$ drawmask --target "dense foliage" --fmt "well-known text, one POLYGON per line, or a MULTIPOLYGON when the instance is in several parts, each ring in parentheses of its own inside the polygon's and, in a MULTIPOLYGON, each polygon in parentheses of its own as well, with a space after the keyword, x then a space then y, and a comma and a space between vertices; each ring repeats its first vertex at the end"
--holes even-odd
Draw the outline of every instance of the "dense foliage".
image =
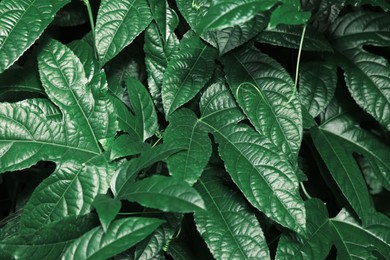
POLYGON ((90 2, 86 0, 0 0, 0 235, 0 259, 320 259, 384 259, 390 256, 390 96, 390 3, 385 0, 280 0, 104 0, 90 2))

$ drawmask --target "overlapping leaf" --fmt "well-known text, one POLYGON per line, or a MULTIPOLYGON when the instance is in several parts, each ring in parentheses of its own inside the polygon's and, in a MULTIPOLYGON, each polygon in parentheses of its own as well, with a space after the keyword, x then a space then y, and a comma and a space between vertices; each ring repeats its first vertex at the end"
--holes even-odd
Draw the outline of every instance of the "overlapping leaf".
POLYGON ((132 42, 149 24, 152 18, 148 4, 146 0, 129 0, 119 1, 103 0, 101 2, 97 18, 95 31, 96 35, 95 43, 99 58, 100 65, 102 66, 118 54, 121 50, 132 42))
POLYGON ((0 4, 0 73, 2 72, 10 66, 36 41, 46 28, 53 20, 56 13, 60 9, 65 5, 71 1, 69 0, 22 0, 18 1, 8 0, 3 0, 0 4))
POLYGON ((114 221, 108 228, 107 232, 104 232, 102 227, 95 228, 86 233, 71 244, 63 255, 61 259, 71 259, 75 258, 80 259, 99 259, 103 260, 109 258, 118 254, 134 245, 146 237, 156 229, 156 228, 164 222, 160 219, 144 218, 132 218, 125 218, 114 221))
POLYGON ((340 18, 333 24, 330 38, 331 42, 335 49, 335 58, 338 64, 343 68, 346 82, 349 90, 354 99, 364 110, 370 114, 387 129, 390 129, 390 117, 388 116, 390 112, 390 90, 389 86, 390 80, 390 63, 383 57, 369 53, 363 49, 363 45, 386 46, 390 45, 390 17, 385 13, 355 12, 340 18))
POLYGON ((255 216, 238 194, 224 186, 221 176, 217 170, 206 170, 200 180, 195 186, 205 201, 207 211, 194 213, 195 220, 198 230, 216 259, 270 259, 268 248, 264 235, 255 216))
POLYGON ((311 13, 310 12, 302 11, 301 8, 301 4, 299 0, 280 0, 282 4, 277 7, 273 12, 270 19, 270 27, 274 27, 280 24, 284 24, 293 25, 302 24, 306 23, 309 19, 311 15, 311 13))

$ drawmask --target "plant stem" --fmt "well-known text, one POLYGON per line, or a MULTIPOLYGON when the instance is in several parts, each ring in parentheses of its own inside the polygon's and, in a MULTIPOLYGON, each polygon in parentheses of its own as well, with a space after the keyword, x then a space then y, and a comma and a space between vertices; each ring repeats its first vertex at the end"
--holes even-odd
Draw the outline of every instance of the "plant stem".
POLYGON ((308 199, 312 199, 312 197, 310 196, 302 182, 300 182, 300 186, 303 192, 307 198, 308 199))
POLYGON ((94 22, 93 15, 90 3, 89 4, 89 0, 83 0, 83 1, 87 8, 91 30, 93 41, 93 47, 95 59, 99 60, 98 59, 97 50, 96 51, 95 40, 95 27, 94 22))
POLYGON ((300 65, 300 61, 302 50, 304 40, 307 24, 305 24, 302 31, 299 48, 298 50, 298 54, 296 66, 295 77, 294 88, 293 93, 287 103, 290 103, 295 95, 296 95, 298 83, 299 73, 300 65))

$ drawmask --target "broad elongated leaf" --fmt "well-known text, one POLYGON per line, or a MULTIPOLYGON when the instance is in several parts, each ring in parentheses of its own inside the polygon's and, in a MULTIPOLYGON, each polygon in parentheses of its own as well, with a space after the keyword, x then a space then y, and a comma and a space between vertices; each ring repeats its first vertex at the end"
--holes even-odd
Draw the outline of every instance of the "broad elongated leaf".
POLYGON ((86 233, 71 244, 63 255, 61 259, 71 259, 75 258, 80 259, 91 259, 102 260, 107 259, 118 254, 134 245, 146 237, 156 229, 156 228, 164 222, 160 219, 144 218, 127 218, 114 221, 108 228, 107 232, 103 231, 102 227, 97 227, 86 233))
POLYGON ((133 136, 124 134, 115 139, 112 144, 111 149, 110 156, 110 160, 114 160, 120 158, 134 155, 139 154, 144 151, 150 148, 150 145, 146 143, 141 142, 138 138, 133 136))
POLYGON ((198 33, 197 30, 197 26, 209 9, 211 5, 211 0, 197 0, 193 1, 181 0, 176 0, 176 3, 179 10, 181 14, 182 14, 186 21, 190 26, 192 30, 198 33))
POLYGON ((299 84, 300 99, 302 104, 306 108, 308 112, 313 118, 319 115, 328 105, 332 99, 336 89, 337 79, 336 68, 333 64, 329 63, 313 61, 313 62, 302 63, 300 71, 299 84))
POLYGON ((53 20, 56 12, 71 1, 69 0, 22 0, 18 1, 8 0, 3 0, 0 4, 0 24, 2 25, 0 29, 0 73, 2 72, 10 66, 36 41, 46 28, 53 20))
POLYGON ((199 192, 204 200, 207 210, 203 212, 196 212, 194 216, 197 228, 207 244, 216 259, 270 259, 268 248, 263 233, 255 216, 238 194, 224 186, 220 175, 217 170, 206 170, 201 178, 195 187, 199 192))
POLYGON ((162 91, 162 97, 164 110, 167 118, 178 108, 193 98, 204 86, 211 77, 215 67, 214 59, 217 57, 217 51, 201 41, 193 32, 188 32, 183 38, 180 43, 179 52, 175 54, 169 62, 166 70, 164 76, 162 91))
POLYGON ((51 223, 34 233, 27 235, 20 235, 0 242, 0 250, 2 254, 7 253, 16 259, 29 259, 33 260, 46 259, 59 259, 62 254, 71 243, 80 236, 87 232, 98 224, 98 223, 94 217, 87 215, 88 216, 74 217, 75 216, 64 218, 57 222, 51 223))
MULTIPOLYGON (((200 34, 210 30, 218 30, 244 23, 248 21, 254 17, 260 11, 265 11, 271 9, 276 2, 275 0, 240 0, 232 1, 214 0, 203 17, 199 21, 196 25, 196 32, 200 34)), ((196 6, 195 8, 200 8, 196 6)))
POLYGON ((152 18, 149 7, 146 0, 129 0, 119 1, 103 0, 101 2, 97 18, 95 31, 96 35, 95 43, 99 57, 100 66, 102 66, 118 54, 121 50, 132 42, 148 25, 150 23, 152 18))
POLYGON ((133 183, 130 183, 124 187, 119 195, 119 199, 128 199, 126 200, 137 202, 145 207, 156 208, 165 211, 180 212, 184 213, 197 211, 205 209, 204 202, 198 192, 188 184, 186 182, 177 180, 175 178, 156 175, 133 183))
POLYGON ((186 150, 177 153, 169 157, 167 161, 170 173, 174 178, 185 181, 192 185, 197 181, 208 161, 211 154, 211 143, 207 131, 203 128, 198 119, 192 111, 184 108, 179 110, 172 114, 170 121, 170 124, 167 128, 164 134, 164 141, 167 143, 171 143, 185 145, 186 150))
MULTIPOLYGON (((303 31, 302 26, 286 25, 280 25, 274 28, 268 28, 259 34, 255 39, 260 42, 283 47, 290 48, 298 49, 300 45, 301 38, 303 31)), ((325 38, 322 34, 320 34, 315 30, 307 26, 302 47, 303 50, 311 51, 330 52, 334 52, 329 42, 325 38)))
POLYGON ((143 132, 139 132, 136 128, 136 116, 132 113, 130 111, 129 107, 119 99, 117 97, 111 96, 110 99, 112 104, 113 104, 115 112, 119 130, 121 130, 129 134, 133 140, 134 139, 143 142, 143 132))
POLYGON ((298 98, 295 96, 288 102, 293 94, 294 85, 292 80, 286 71, 277 62, 253 48, 249 48, 244 51, 235 52, 225 57, 223 61, 229 85, 238 103, 251 122, 259 133, 271 140, 275 147, 280 149, 294 163, 296 160, 302 138, 302 128, 301 107, 298 98))
POLYGON ((390 17, 385 13, 356 12, 358 13, 351 13, 337 20, 332 27, 331 42, 336 50, 335 55, 336 62, 343 68, 346 81, 349 91, 356 102, 386 128, 390 130, 390 117, 388 116, 390 112, 390 63, 384 58, 370 53, 363 50, 363 45, 388 46, 390 43, 390 17))
POLYGON ((204 94, 201 108, 202 114, 202 123, 209 127, 219 145, 219 154, 225 163, 225 167, 235 183, 244 194, 249 202, 269 217, 284 226, 294 230, 300 233, 304 233, 305 227, 305 211, 303 203, 298 192, 298 179, 288 160, 270 140, 269 138, 260 135, 247 125, 236 124, 241 118, 240 113, 236 114, 238 109, 234 104, 234 101, 227 101, 232 96, 228 96, 223 100, 216 97, 220 95, 221 91, 215 91, 218 86, 214 86, 204 94))
POLYGON ((93 204, 99 217, 100 222, 103 228, 104 232, 107 232, 107 230, 111 222, 114 220, 116 216, 119 212, 121 208, 121 203, 119 200, 115 199, 103 194, 100 194, 95 197, 93 204))
POLYGON ((305 202, 305 205, 307 213, 307 236, 293 236, 283 235, 279 241, 276 257, 276 259, 299 259, 303 260, 308 259, 325 259, 331 249, 332 243, 331 234, 332 230, 329 222, 328 213, 324 203, 317 199, 312 199, 305 202))

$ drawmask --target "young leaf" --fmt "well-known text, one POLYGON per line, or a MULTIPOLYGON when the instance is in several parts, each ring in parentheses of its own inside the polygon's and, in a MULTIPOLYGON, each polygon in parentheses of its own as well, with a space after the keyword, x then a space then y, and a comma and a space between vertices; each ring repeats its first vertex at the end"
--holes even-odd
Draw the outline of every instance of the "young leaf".
POLYGON ((99 217, 100 222, 105 233, 107 230, 110 224, 115 218, 116 216, 119 212, 121 208, 121 202, 106 195, 100 194, 95 197, 93 204, 99 217))
POLYGON ((279 148, 291 161, 294 164, 298 154, 302 137, 302 128, 301 107, 298 99, 295 95, 289 103, 288 101, 293 94, 294 88, 294 84, 291 78, 281 65, 269 57, 254 48, 248 48, 243 51, 238 51, 224 57, 223 61, 229 85, 238 103, 258 132, 263 136, 267 137, 274 144, 275 148, 279 148))
MULTIPOLYGON (((305 211, 303 202, 298 193, 298 179, 289 161, 270 140, 270 138, 260 135, 247 125, 237 123, 241 118, 237 115, 236 117, 234 110, 238 110, 233 101, 219 101, 222 100, 211 96, 208 89, 204 95, 205 99, 201 103, 207 105, 202 105, 202 121, 211 131, 215 137, 218 144, 219 153, 225 164, 225 167, 235 183, 246 197, 249 202, 269 217, 282 225, 302 234, 305 233, 305 211)), ((214 86, 210 90, 210 92, 219 95, 214 86)), ((227 98, 232 99, 229 95, 227 98)))
POLYGON ((29 259, 33 260, 46 259, 59 259, 62 254, 73 241, 96 226, 97 222, 91 215, 85 215, 87 216, 75 217, 75 216, 64 218, 59 221, 51 223, 43 227, 39 231, 26 235, 19 235, 10 239, 0 241, 0 251, 7 253, 15 259, 29 259))
POLYGON ((187 149, 177 153, 169 157, 167 161, 170 174, 175 178, 187 182, 191 185, 195 183, 200 176, 208 161, 212 151, 211 143, 206 130, 202 128, 202 125, 194 113, 190 110, 183 108, 173 113, 170 119, 170 123, 164 134, 164 143, 180 144, 187 149))
POLYGON ((195 212, 194 216, 198 231, 204 239, 213 255, 217 259, 271 259, 265 238, 256 217, 238 194, 224 186, 221 176, 216 169, 214 170, 206 170, 199 181, 195 186, 204 200, 207 210, 203 212, 195 212))
POLYGON ((53 20, 56 13, 60 9, 65 5, 71 1, 69 0, 20 0, 16 2, 13 0, 3 0, 0 4, 0 24, 2 25, 0 31, 0 74, 9 67, 34 43, 53 20))
POLYGON ((120 253, 131 247, 146 237, 156 229, 156 228, 164 222, 160 219, 144 218, 132 218, 126 218, 117 220, 111 223, 106 233, 101 226, 93 229, 74 241, 63 254, 61 259, 91 259, 102 260, 107 259, 120 253))
POLYGON ((162 211, 179 212, 184 213, 197 211, 206 209, 204 203, 201 197, 195 189, 185 182, 177 180, 171 177, 167 177, 156 175, 144 179, 134 183, 130 183, 124 187, 118 195, 118 198, 136 202, 145 207, 161 209, 162 211))
POLYGON ((388 46, 390 43, 390 17, 385 13, 356 12, 346 15, 335 22, 332 27, 331 42, 335 49, 335 60, 343 68, 346 82, 349 90, 352 96, 359 106, 360 106, 386 128, 390 131, 390 117, 388 116, 390 109, 390 91, 389 87, 390 77, 390 63, 383 57, 369 53, 363 49, 363 45, 388 46))
POLYGON ((146 0, 124 0, 120 1, 102 0, 100 6, 96 22, 96 27, 95 31, 96 35, 95 43, 99 58, 100 65, 102 66, 118 54, 121 50, 132 42, 148 25, 151 21, 152 18, 149 7, 146 0))
POLYGON ((214 59, 217 57, 217 51, 200 40, 193 32, 188 32, 183 38, 180 43, 180 51, 173 56, 169 63, 164 75, 162 94, 163 105, 166 117, 167 118, 178 108, 193 98, 204 86, 211 77, 215 67, 214 59))

